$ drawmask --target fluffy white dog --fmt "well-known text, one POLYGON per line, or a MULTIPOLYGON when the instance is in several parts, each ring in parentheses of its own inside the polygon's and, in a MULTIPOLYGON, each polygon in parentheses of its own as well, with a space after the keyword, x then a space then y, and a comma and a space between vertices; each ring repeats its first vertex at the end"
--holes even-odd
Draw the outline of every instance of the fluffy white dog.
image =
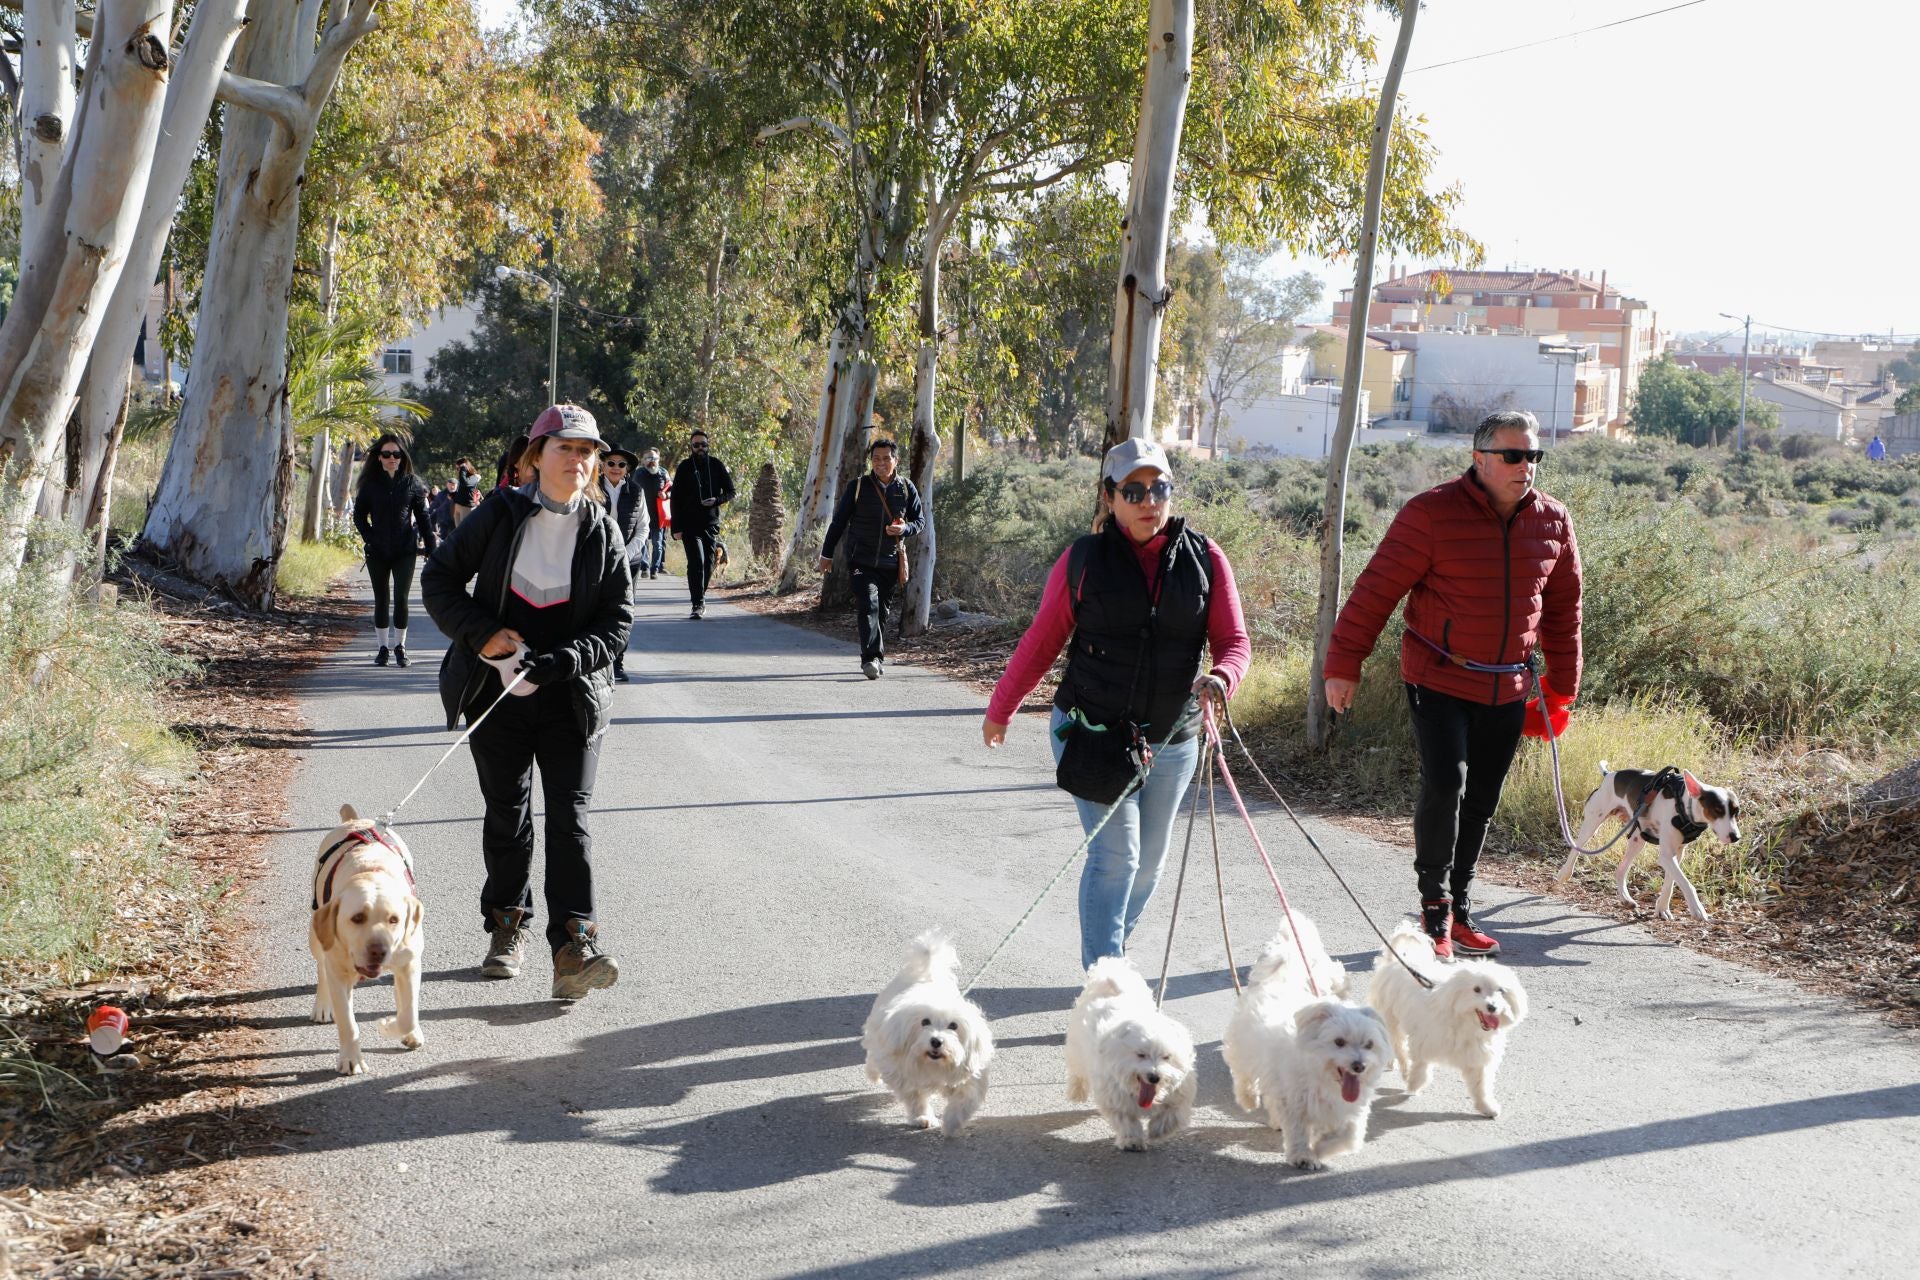
POLYGON ((990 1026, 981 1010, 963 996, 956 981, 960 963, 953 945, 936 929, 914 940, 903 968, 877 997, 864 1026, 862 1039, 869 1079, 885 1085, 904 1105, 912 1123, 921 1128, 933 1128, 935 1099, 942 1100, 941 1128, 948 1137, 959 1134, 985 1100, 994 1045, 990 1026))
POLYGON ((1249 982, 1224 1035, 1223 1048, 1239 1104, 1249 1112, 1265 1110, 1269 1126, 1283 1133, 1285 1160, 1302 1169, 1323 1169, 1330 1158, 1357 1150, 1364 1144, 1375 1086, 1387 1063, 1390 1042, 1386 1027, 1372 1009, 1343 1002, 1349 984, 1344 968, 1327 954, 1312 920, 1295 910, 1291 929, 1284 921, 1250 971, 1249 982), (1310 971, 1321 994, 1316 998, 1306 979, 1310 971))
POLYGON ((1066 1041, 1068 1100, 1091 1103, 1114 1131, 1117 1148, 1138 1151, 1176 1134, 1188 1124, 1196 1091, 1195 1051, 1191 1035, 1183 1025, 1156 1009, 1147 983, 1127 959, 1110 956, 1094 963, 1071 1014, 1066 1041))
POLYGON ((1423 989, 1389 953, 1376 959, 1370 997, 1389 1030, 1398 1066, 1412 1095, 1427 1085, 1433 1065, 1449 1065, 1462 1073, 1477 1111, 1490 1118, 1498 1117, 1501 1108, 1494 1094, 1494 1081, 1511 1028, 1526 1017, 1527 997, 1513 970, 1489 960, 1459 961, 1444 966, 1436 960, 1430 940, 1416 922, 1406 921, 1391 935, 1390 943, 1413 967, 1436 981, 1434 990, 1423 989))

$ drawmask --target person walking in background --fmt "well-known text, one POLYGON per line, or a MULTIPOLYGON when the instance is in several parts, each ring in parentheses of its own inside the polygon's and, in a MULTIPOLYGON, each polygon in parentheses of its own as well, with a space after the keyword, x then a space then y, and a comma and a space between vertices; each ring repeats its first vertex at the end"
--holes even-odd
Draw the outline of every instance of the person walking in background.
POLYGON ((681 542, 686 553, 688 586, 691 604, 690 621, 704 617, 704 596, 713 573, 716 545, 723 507, 734 495, 734 486, 726 466, 710 456, 707 433, 695 429, 689 440, 689 456, 680 463, 673 476, 670 503, 671 531, 674 539, 681 542))
POLYGON ((481 499, 482 494, 478 474, 470 460, 464 456, 456 461, 456 473, 453 500, 452 522, 455 528, 463 521, 481 499))
POLYGON ((1872 439, 1866 451, 1867 458, 1871 461, 1877 462, 1884 461, 1887 455, 1886 448, 1880 436, 1876 434, 1872 439))
POLYGON ((1172 514, 1173 478, 1164 449, 1149 440, 1131 439, 1109 450, 1103 461, 1101 511, 1096 532, 1075 541, 1050 570, 1038 611, 992 694, 982 729, 987 748, 1001 746, 1014 714, 1070 641, 1069 661, 1053 701, 1051 744, 1059 784, 1073 794, 1083 830, 1091 831, 1134 774, 1136 743, 1153 747, 1150 770, 1142 786, 1125 800, 1090 845, 1079 892, 1082 966, 1125 953, 1125 944, 1154 890, 1167 854, 1175 817, 1199 760, 1199 696, 1231 697, 1249 667, 1251 648, 1232 570, 1219 545, 1172 514))
POLYGON ((366 458, 355 491, 353 522, 363 541, 365 562, 374 592, 374 625, 379 645, 373 665, 387 666, 390 657, 399 668, 411 665, 405 648, 409 599, 421 546, 430 555, 437 541, 428 511, 426 485, 414 473, 411 459, 397 435, 389 433, 381 435, 366 458))
POLYGON ((536 479, 529 469, 523 467, 523 459, 528 451, 529 437, 525 434, 514 437, 496 463, 496 477, 494 490, 519 488, 536 479))
POLYGON ((922 526, 921 502, 915 486, 897 472, 897 450, 892 440, 878 439, 869 444, 870 473, 856 478, 840 495, 823 541, 818 567, 822 574, 829 572, 843 533, 847 539, 847 554, 861 655, 861 669, 868 679, 877 679, 883 673, 884 629, 895 588, 901 582, 903 539, 920 533, 922 526))
POLYGON ((1582 672, 1582 571, 1571 519, 1565 506, 1534 487, 1536 468, 1543 458, 1536 421, 1528 411, 1507 411, 1488 416, 1475 433, 1472 466, 1458 478, 1414 497, 1397 514, 1339 613, 1324 664, 1326 699, 1331 710, 1345 715, 1353 703, 1363 663, 1402 597, 1407 599, 1400 665, 1420 762, 1420 787, 1414 815, 1415 866, 1423 926, 1439 956, 1498 954, 1500 943, 1477 926, 1471 911, 1472 885, 1479 855, 1527 718, 1529 678, 1524 670, 1484 670, 1525 664, 1544 652, 1544 713, 1559 727, 1578 690, 1582 672))
POLYGON ((619 965, 599 947, 587 818, 613 695, 610 668, 626 643, 633 618, 626 544, 604 505, 596 474, 602 441, 590 412, 571 404, 548 407, 536 421, 527 451, 539 477, 533 484, 496 493, 429 562, 422 578, 425 606, 449 639, 438 682, 449 726, 484 715, 469 740, 485 808, 481 844, 487 872, 479 903, 489 943, 480 971, 485 978, 510 979, 521 969, 533 910, 531 871, 534 843, 530 790, 537 765, 545 799, 545 936, 553 955, 553 999, 574 1000, 616 983, 619 965), (515 670, 515 657, 527 680, 503 700, 504 672, 515 670))
POLYGON ((441 487, 432 491, 428 506, 429 519, 437 539, 444 540, 451 533, 453 526, 453 495, 457 482, 448 478, 441 487))
POLYGON ((672 486, 670 478, 661 466, 661 457, 658 449, 648 448, 642 456, 642 463, 635 478, 647 494, 651 524, 647 540, 647 553, 642 565, 646 579, 657 578, 663 567, 669 522, 669 503, 672 486))
MULTIPOLYGON (((603 500, 621 534, 631 576, 636 576, 647 554, 647 536, 650 531, 649 502, 643 487, 631 476, 639 460, 631 451, 611 445, 601 456, 603 500)), ((629 682, 624 667, 624 648, 614 656, 613 679, 619 683, 629 682)))

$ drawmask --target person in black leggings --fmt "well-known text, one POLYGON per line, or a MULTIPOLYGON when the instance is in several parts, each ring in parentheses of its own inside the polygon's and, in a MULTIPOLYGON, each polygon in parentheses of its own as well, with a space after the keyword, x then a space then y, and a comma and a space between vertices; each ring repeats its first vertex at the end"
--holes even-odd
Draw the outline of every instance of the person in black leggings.
POLYGON ((369 452, 360 475, 354 503, 354 523, 364 542, 366 566, 373 586, 375 607, 374 624, 379 647, 373 665, 386 667, 390 657, 399 668, 410 665, 405 647, 409 600, 415 572, 415 560, 422 547, 430 555, 437 542, 428 513, 426 485, 415 475, 411 459, 397 435, 383 434, 369 452))

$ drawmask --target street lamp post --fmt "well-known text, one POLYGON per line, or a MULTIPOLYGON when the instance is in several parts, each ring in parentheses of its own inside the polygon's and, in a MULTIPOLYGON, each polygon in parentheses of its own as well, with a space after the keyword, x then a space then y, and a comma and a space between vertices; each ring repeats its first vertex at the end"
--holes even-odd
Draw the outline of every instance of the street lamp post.
POLYGON ((551 303, 551 315, 549 361, 549 402, 550 406, 558 403, 558 344, 561 290, 557 281, 530 271, 499 264, 495 269, 496 278, 505 279, 511 276, 519 276, 542 283, 548 290, 551 303))
POLYGON ((1751 328, 1751 316, 1740 317, 1720 312, 1720 317, 1741 322, 1744 329, 1741 372, 1742 379, 1739 418, 1739 423, 1736 436, 1736 451, 1743 451, 1747 416, 1748 374, 1751 328))

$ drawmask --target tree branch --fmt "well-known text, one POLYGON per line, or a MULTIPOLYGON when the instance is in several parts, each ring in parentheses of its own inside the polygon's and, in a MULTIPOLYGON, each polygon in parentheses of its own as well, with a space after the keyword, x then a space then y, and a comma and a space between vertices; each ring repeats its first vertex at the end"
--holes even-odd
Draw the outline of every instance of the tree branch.
POLYGON ((252 79, 228 71, 222 73, 215 95, 216 100, 258 112, 275 121, 290 135, 295 135, 303 128, 310 113, 306 99, 295 90, 285 86, 252 79))
POLYGON ((756 135, 756 141, 763 142, 786 133, 809 129, 816 130, 829 135, 843 155, 851 148, 852 141, 847 131, 833 121, 811 116, 798 116, 761 128, 756 135))
POLYGON ((980 192, 991 194, 1003 194, 1033 191, 1052 185, 1074 174, 1102 167, 1107 161, 1100 159, 1087 159, 1060 168, 1049 174, 1029 179, 985 183, 978 188, 980 192))

